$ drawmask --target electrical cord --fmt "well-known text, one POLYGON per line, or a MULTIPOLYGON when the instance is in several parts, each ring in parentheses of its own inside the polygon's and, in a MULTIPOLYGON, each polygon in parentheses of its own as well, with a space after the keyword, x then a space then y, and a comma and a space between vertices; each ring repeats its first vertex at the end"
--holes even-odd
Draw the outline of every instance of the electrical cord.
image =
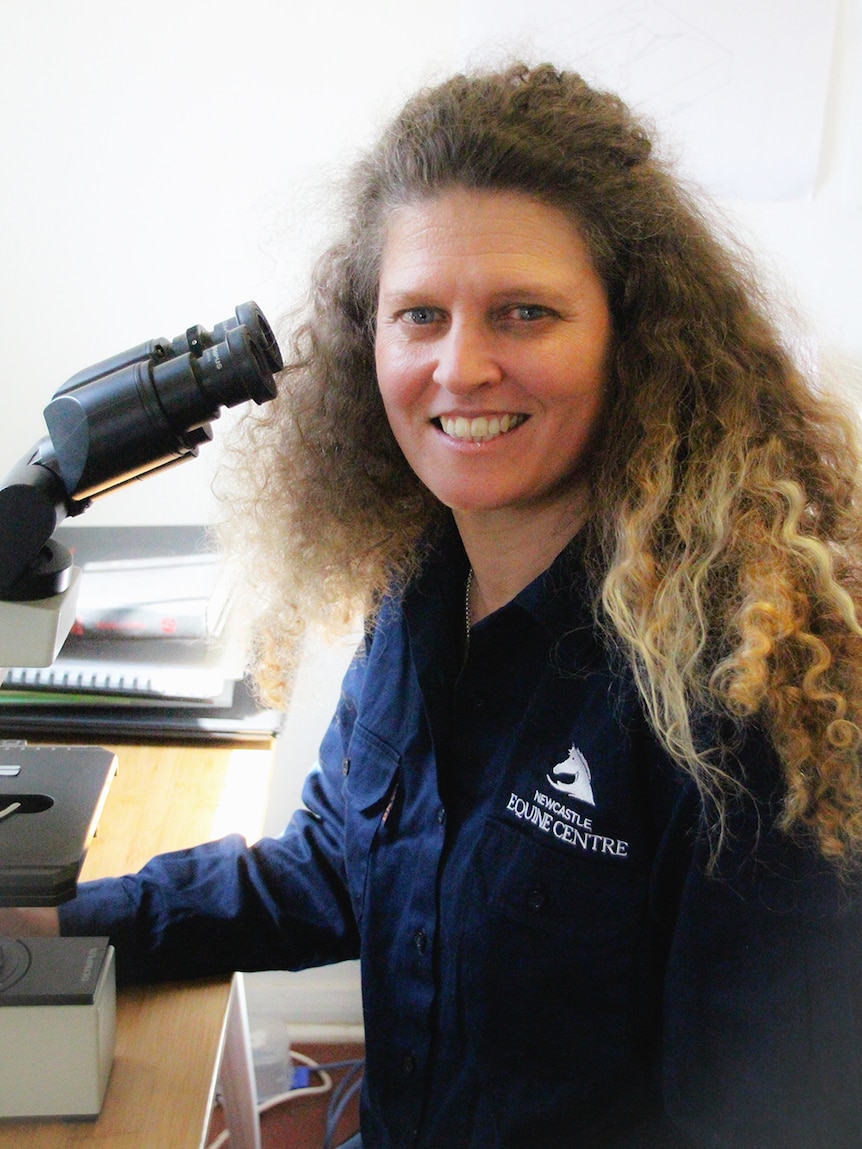
MULTIPOLYGON (((334 1149, 334 1140, 339 1122, 346 1108, 356 1093, 361 1088, 364 1065, 363 1059, 341 1063, 348 1071, 335 1087, 327 1109, 326 1126, 323 1149, 334 1149)), ((327 1068, 335 1068, 334 1064, 327 1068)))
MULTIPOLYGON (((327 1109, 325 1138, 322 1149, 333 1149, 333 1140, 338 1123, 346 1107, 361 1085, 361 1076, 365 1061, 360 1059, 331 1062, 322 1065, 298 1051, 291 1049, 290 1054, 292 1060, 306 1067, 321 1080, 319 1085, 305 1085, 285 1091, 259 1104, 257 1110, 259 1116, 280 1105, 305 1097, 333 1093, 327 1109), (347 1069, 345 1076, 335 1086, 329 1072, 340 1069, 347 1069)), ((207 1149, 222 1149, 230 1140, 230 1129, 224 1129, 207 1147, 207 1149)))

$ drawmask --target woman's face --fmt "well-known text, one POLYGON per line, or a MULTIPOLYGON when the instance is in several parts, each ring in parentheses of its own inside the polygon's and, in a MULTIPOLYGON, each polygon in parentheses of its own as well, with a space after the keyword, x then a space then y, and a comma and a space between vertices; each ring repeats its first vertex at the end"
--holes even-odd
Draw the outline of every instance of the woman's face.
POLYGON ((519 510, 568 502, 585 481, 581 465, 601 409, 612 326, 605 290, 593 268, 580 233, 562 212, 520 193, 455 190, 396 209, 389 224, 382 255, 376 333, 376 370, 382 398, 396 440, 420 480, 458 516, 512 508, 519 510))

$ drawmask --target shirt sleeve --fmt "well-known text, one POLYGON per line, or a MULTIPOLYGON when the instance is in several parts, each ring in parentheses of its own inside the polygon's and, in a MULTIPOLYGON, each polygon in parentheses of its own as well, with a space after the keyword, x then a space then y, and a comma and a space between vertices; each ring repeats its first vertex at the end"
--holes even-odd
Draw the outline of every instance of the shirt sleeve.
POLYGON ((136 874, 80 884, 76 897, 58 908, 62 935, 109 936, 116 949, 118 981, 123 984, 263 969, 296 969, 358 957, 359 937, 345 880, 343 852, 343 749, 352 729, 356 698, 364 671, 364 662, 357 658, 345 676, 340 704, 321 746, 319 760, 307 778, 303 792, 303 808, 296 812, 282 835, 249 845, 238 835, 155 857, 136 874))

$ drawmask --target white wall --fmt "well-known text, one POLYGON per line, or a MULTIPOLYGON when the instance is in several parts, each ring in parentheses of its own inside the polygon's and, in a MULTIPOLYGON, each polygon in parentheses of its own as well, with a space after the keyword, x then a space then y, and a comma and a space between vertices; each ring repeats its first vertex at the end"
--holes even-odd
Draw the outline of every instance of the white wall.
MULTIPOLYGON (((0 0, 0 269, 3 293, 0 314, 0 472, 4 472, 43 432, 41 410, 57 386, 80 368, 152 336, 173 336, 193 323, 213 324, 231 314, 235 304, 254 297, 273 320, 298 296, 326 214, 324 187, 410 90, 462 64, 458 27, 466 0, 437 0, 431 5, 390 0, 291 2, 287 0, 37 0, 0 0)), ((809 201, 730 205, 752 240, 797 287, 800 303, 812 314, 827 352, 862 371, 858 270, 862 260, 862 0, 841 0, 824 147, 816 194, 809 201)), ((217 444, 204 450, 199 461, 110 496, 88 513, 86 522, 183 522, 209 517, 208 476, 217 455, 217 444)), ((592 3, 583 0, 574 8, 582 19, 592 3)))
MULTIPOLYGON (((734 202, 724 205, 739 222, 752 247, 763 255, 765 266, 775 268, 810 321, 826 364, 840 372, 851 393, 862 405, 862 299, 858 271, 862 257, 862 0, 840 0, 816 192, 811 198, 785 202, 734 202)), ((785 81, 789 89, 799 78, 788 73, 785 81)))
MULTIPOLYGON (((0 365, 0 468, 3 473, 43 432, 42 409, 58 385, 84 366, 154 336, 172 337, 195 322, 209 326, 232 314, 235 304, 254 298, 274 321, 300 292, 323 212, 320 190, 406 93, 448 61, 446 3, 441 0, 431 21, 426 8, 387 0, 356 4, 327 0, 306 4, 276 0, 0 0, 0 271, 2 286, 0 365)), ((87 522, 194 521, 207 513, 210 446, 197 461, 108 497, 87 513, 87 522)))

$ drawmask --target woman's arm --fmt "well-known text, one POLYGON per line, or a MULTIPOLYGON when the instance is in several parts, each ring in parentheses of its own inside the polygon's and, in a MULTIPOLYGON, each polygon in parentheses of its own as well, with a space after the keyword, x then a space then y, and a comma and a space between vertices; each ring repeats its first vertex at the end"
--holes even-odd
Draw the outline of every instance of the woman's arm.
POLYGON ((361 686, 364 666, 355 662, 344 681, 340 706, 321 747, 320 762, 308 778, 303 796, 306 808, 298 810, 282 835, 249 845, 238 835, 152 858, 137 874, 82 883, 75 898, 58 908, 59 929, 63 935, 108 936, 116 949, 118 982, 124 983, 217 975, 238 970, 294 968, 357 957, 360 943, 345 879, 343 854, 344 782, 342 763, 355 712, 353 697, 361 686))
POLYGON ((20 908, 0 908, 0 935, 8 937, 43 936, 59 936, 59 916, 56 907, 20 908))

